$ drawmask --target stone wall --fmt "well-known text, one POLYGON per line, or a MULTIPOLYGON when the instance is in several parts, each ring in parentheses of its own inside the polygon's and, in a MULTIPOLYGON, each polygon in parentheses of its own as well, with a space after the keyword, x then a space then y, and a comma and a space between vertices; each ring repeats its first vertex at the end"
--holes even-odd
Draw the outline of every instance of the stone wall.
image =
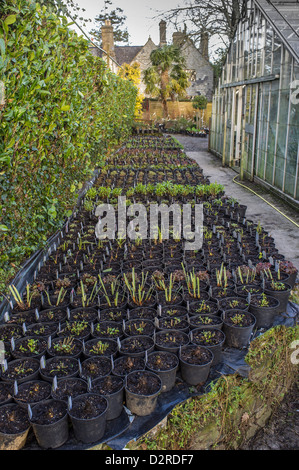
MULTIPOLYGON (((168 103, 169 119, 176 119, 182 117, 189 118, 193 119, 196 115, 196 111, 193 107, 191 102, 187 101, 181 101, 171 102, 168 103)), ((143 112, 143 119, 147 121, 161 120, 163 116, 163 109, 161 103, 157 101, 153 101, 149 100, 149 109, 143 112)), ((204 122, 207 127, 211 116, 212 110, 212 103, 208 103, 207 107, 204 113, 204 122)))

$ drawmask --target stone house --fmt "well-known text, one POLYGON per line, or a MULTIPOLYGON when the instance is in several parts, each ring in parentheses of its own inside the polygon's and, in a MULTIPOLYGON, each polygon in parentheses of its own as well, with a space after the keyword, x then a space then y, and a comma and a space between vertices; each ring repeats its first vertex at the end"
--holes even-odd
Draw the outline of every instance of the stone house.
MULTIPOLYGON (((177 45, 180 49, 186 61, 186 68, 190 75, 190 85, 187 91, 188 96, 191 97, 201 94, 207 97, 209 102, 212 100, 214 75, 212 66, 209 61, 208 54, 208 39, 203 34, 200 49, 197 49, 192 40, 186 35, 186 31, 178 31, 173 33, 172 40, 172 44, 177 45)), ((166 23, 163 19, 159 24, 160 40, 159 45, 154 44, 150 36, 144 46, 119 46, 114 44, 113 33, 113 26, 107 20, 101 29, 102 39, 101 50, 91 46, 91 51, 94 55, 102 57, 108 64, 115 73, 121 65, 126 63, 131 65, 136 62, 140 65, 141 73, 151 65, 150 55, 153 50, 166 44, 166 23)), ((139 87, 142 94, 148 97, 145 93, 145 85, 142 81, 139 87)))

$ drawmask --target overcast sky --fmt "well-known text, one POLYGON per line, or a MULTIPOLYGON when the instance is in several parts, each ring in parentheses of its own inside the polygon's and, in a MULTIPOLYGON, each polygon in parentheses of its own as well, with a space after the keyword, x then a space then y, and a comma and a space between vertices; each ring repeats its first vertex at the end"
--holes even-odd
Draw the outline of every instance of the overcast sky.
MULTIPOLYGON (((150 36, 155 44, 159 44, 159 23, 161 18, 155 18, 162 13, 185 3, 183 0, 115 0, 110 8, 114 9, 118 7, 124 10, 123 14, 127 17, 126 24, 130 38, 129 39, 130 45, 144 45, 150 36)), ((86 9, 86 12, 82 14, 86 18, 94 19, 104 7, 104 0, 75 0, 79 7, 86 9)), ((89 31, 94 27, 95 23, 87 23, 84 29, 89 35, 89 31)), ((172 33, 172 29, 169 27, 167 31, 167 41, 171 43, 172 33)))

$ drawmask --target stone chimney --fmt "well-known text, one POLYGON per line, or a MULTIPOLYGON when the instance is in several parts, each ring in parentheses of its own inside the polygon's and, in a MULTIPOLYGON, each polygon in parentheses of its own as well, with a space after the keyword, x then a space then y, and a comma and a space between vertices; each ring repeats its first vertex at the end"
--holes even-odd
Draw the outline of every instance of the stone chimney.
POLYGON ((180 30, 173 33, 173 45, 179 47, 182 45, 186 38, 186 34, 180 30))
POLYGON ((202 56, 207 60, 209 60, 209 35, 207 32, 203 31, 202 33, 201 31, 200 44, 200 49, 199 47, 202 56))
POLYGON ((160 37, 160 41, 159 46, 161 47, 167 44, 166 37, 166 22, 163 20, 161 20, 159 24, 160 37))
MULTIPOLYGON (((113 32, 113 26, 112 26, 110 21, 109 20, 105 20, 105 24, 103 25, 101 29, 102 39, 102 49, 110 56, 115 59, 114 39, 113 32)), ((109 64, 110 60, 106 60, 109 59, 104 53, 103 57, 107 62, 109 64)))

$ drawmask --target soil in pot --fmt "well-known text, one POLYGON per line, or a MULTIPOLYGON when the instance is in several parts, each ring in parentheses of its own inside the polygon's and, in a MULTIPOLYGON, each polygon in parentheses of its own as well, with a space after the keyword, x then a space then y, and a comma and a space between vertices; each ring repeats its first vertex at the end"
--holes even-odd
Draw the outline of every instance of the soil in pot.
POLYGON ((141 319, 132 319, 125 322, 124 333, 128 336, 144 335, 151 336, 153 335, 155 330, 155 326, 153 322, 151 320, 141 319))
POLYGON ((208 377, 213 359, 213 353, 207 348, 203 346, 193 345, 186 345, 181 348, 179 357, 180 361, 180 370, 182 378, 187 384, 197 386, 202 386, 206 381, 208 377))
POLYGON ((0 406, 12 402, 13 398, 13 384, 11 383, 0 382, 0 406))
POLYGON ((121 322, 127 318, 127 311, 128 310, 124 309, 110 308, 112 309, 106 309, 100 310, 100 321, 108 321, 121 322))
POLYGON ((211 366, 213 366, 221 362, 222 358, 222 349, 225 339, 225 334, 220 329, 216 328, 198 328, 190 331, 190 340, 192 344, 203 346, 207 347, 213 354, 213 360, 211 366))
POLYGON ((25 337, 26 338, 21 338, 15 342, 14 346, 11 347, 12 356, 16 359, 21 358, 28 357, 39 358, 45 353, 47 346, 47 339, 43 338, 25 337))
POLYGON ((53 322, 57 324, 57 326, 59 322, 64 322, 67 318, 67 311, 65 308, 61 308, 56 308, 39 311, 38 312, 38 318, 37 318, 39 322, 44 322, 48 323, 49 322, 53 322))
POLYGON ((65 337, 51 339, 48 342, 47 350, 47 354, 51 357, 59 356, 64 357, 74 357, 78 358, 81 354, 83 350, 83 344, 81 340, 72 336, 63 336, 65 337))
POLYGON ((81 370, 80 375, 82 379, 88 380, 89 378, 92 380, 106 376, 110 374, 112 370, 112 365, 111 360, 107 357, 92 357, 83 361, 81 365, 81 370))
POLYGON ((243 297, 247 299, 248 298, 248 294, 253 295, 260 294, 264 291, 263 290, 261 286, 249 284, 250 285, 245 285, 236 287, 236 292, 237 296, 243 297))
POLYGON ((174 317, 162 317, 158 319, 157 320, 157 329, 160 330, 169 330, 167 329, 173 330, 177 330, 185 332, 188 332, 189 328, 189 324, 188 320, 182 317, 176 316, 172 316, 174 317))
POLYGON ((19 358, 21 359, 16 359, 8 363, 6 370, 2 370, 1 379, 5 382, 12 382, 17 381, 17 383, 21 383, 27 381, 32 380, 38 376, 39 368, 39 360, 32 358, 19 358))
POLYGON ((26 327, 25 335, 28 336, 36 338, 40 338, 41 337, 46 338, 53 337, 55 336, 59 326, 54 323, 34 323, 27 326, 26 327))
POLYGON ((157 313, 155 309, 148 308, 144 308, 140 307, 141 308, 136 308, 129 311, 127 315, 127 317, 129 320, 134 319, 139 319, 154 320, 157 315, 157 313))
POLYGON ((2 341, 8 345, 13 337, 15 341, 16 340, 22 337, 23 335, 22 327, 18 325, 14 324, 2 324, 4 325, 0 325, 0 341, 2 341))
POLYGON ((58 331, 58 335, 61 336, 72 336, 77 338, 81 340, 86 340, 90 337, 91 331, 91 327, 90 323, 84 320, 82 321, 67 321, 66 323, 62 324, 58 331))
POLYGON ((119 353, 128 356, 144 356, 146 351, 148 353, 154 349, 154 341, 151 337, 144 335, 138 335, 140 336, 127 337, 122 340, 120 346, 119 353))
POLYGON ((30 426, 27 410, 22 408, 17 404, 13 403, 9 403, 0 407, 0 450, 20 450, 25 444, 30 426))
POLYGON ((15 388, 13 397, 15 402, 21 406, 27 409, 29 403, 32 406, 42 401, 49 399, 51 395, 51 387, 50 383, 43 381, 39 380, 31 381, 19 384, 15 388))
POLYGON ((88 391, 88 386, 86 381, 77 377, 73 377, 75 378, 71 378, 59 379, 55 384, 53 380, 51 395, 53 399, 63 401, 67 403, 69 396, 74 398, 80 395, 86 394, 88 391))
POLYGON ((99 441, 104 435, 106 427, 106 418, 108 406, 107 400, 105 397, 92 393, 88 393, 80 396, 72 400, 72 404, 68 411, 72 424, 75 436, 77 440, 86 443, 91 443, 99 441))
POLYGON ((268 328, 272 325, 275 318, 278 314, 278 310, 280 305, 279 301, 273 297, 264 293, 263 294, 253 295, 250 302, 249 311, 255 316, 256 320, 256 328, 268 328))
POLYGON ((74 321, 81 322, 81 321, 92 322, 97 320, 98 318, 98 311, 97 309, 89 308, 80 308, 76 309, 70 310, 68 318, 70 322, 74 321))
POLYGON ((92 387, 91 392, 104 396, 107 400, 108 406, 106 418, 108 421, 119 417, 123 410, 124 390, 124 381, 122 377, 114 375, 109 375, 109 376, 99 379, 94 380, 92 383, 92 387))
POLYGON ((222 314, 223 324, 223 330, 226 336, 225 345, 236 348, 240 349, 244 347, 247 347, 253 330, 256 322, 254 315, 249 312, 234 310, 228 310, 222 314))
POLYGON ((230 297, 219 300, 218 301, 218 305, 219 309, 224 311, 234 309, 244 310, 248 310, 249 306, 248 300, 241 297, 235 296, 234 297, 230 297))
POLYGON ((155 373, 159 376, 161 380, 162 386, 161 392, 167 392, 173 388, 175 384, 176 377, 176 373, 178 368, 179 362, 177 355, 166 351, 155 351, 148 355, 146 366, 147 369, 155 373))
POLYGON ((100 321, 94 325, 92 332, 92 336, 94 337, 106 339, 114 339, 121 338, 123 335, 123 331, 121 323, 117 323, 112 321, 100 321))
POLYGON ((99 338, 94 338, 84 343, 83 353, 86 358, 93 357, 106 357, 110 358, 112 356, 116 356, 118 351, 118 346, 117 341, 111 339, 99 338))
POLYGON ((160 318, 161 317, 176 317, 187 318, 188 314, 188 310, 186 307, 180 306, 169 306, 167 307, 163 307, 158 309, 160 318))
POLYGON ((126 380, 125 388, 126 406, 132 413, 138 416, 146 416, 151 414, 155 410, 158 396, 162 388, 162 383, 160 377, 156 374, 150 371, 135 371, 127 375, 126 380))
POLYGON ((200 314, 210 314, 215 315, 217 314, 219 310, 218 303, 211 301, 202 300, 202 301, 195 302, 191 302, 189 305, 189 311, 191 315, 200 314))
POLYGON ((57 357, 50 358, 45 361, 43 365, 42 363, 40 369, 40 374, 43 379, 51 383, 55 375, 58 379, 60 378, 73 377, 78 375, 79 371, 79 363, 76 358, 70 357, 57 356, 57 357))
POLYGON ((144 370, 145 368, 145 361, 142 357, 138 356, 134 357, 126 356, 121 356, 114 361, 112 373, 117 376, 124 377, 131 372, 138 370, 144 370))
POLYGON ((62 401, 51 399, 37 404, 31 408, 31 414, 29 410, 29 418, 37 441, 40 447, 44 449, 55 449, 63 445, 68 439, 69 435, 69 431, 67 409, 67 404, 62 401))
POLYGON ((174 330, 163 330, 165 331, 160 331, 156 333, 155 338, 156 336, 156 349, 162 351, 166 351, 174 353, 177 353, 180 347, 189 343, 189 339, 188 334, 180 331, 174 330))
POLYGON ((288 284, 284 282, 278 281, 274 281, 274 280, 271 282, 267 282, 265 286, 265 294, 271 296, 275 298, 279 301, 280 304, 277 310, 277 314, 286 312, 288 302, 290 294, 291 294, 292 287, 288 284))
POLYGON ((215 327, 219 329, 221 329, 223 324, 221 317, 214 315, 205 314, 202 314, 198 315, 190 316, 189 323, 191 329, 198 328, 208 328, 215 327))

